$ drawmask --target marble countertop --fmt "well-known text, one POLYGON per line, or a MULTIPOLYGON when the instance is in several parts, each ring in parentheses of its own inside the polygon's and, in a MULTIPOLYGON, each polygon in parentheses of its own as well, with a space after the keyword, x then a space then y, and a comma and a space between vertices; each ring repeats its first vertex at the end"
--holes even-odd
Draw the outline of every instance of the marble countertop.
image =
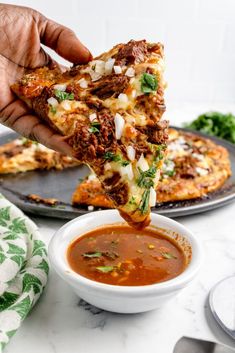
MULTIPOLYGON (((235 274, 235 202, 219 209, 196 215, 176 219, 192 230, 204 245, 206 254, 204 265, 197 279, 164 307, 157 310, 141 314, 123 315, 105 312, 89 305, 75 295, 67 284, 61 280, 52 269, 50 273, 49 282, 41 299, 26 319, 22 326, 6 348, 5 353, 71 353, 69 352, 92 353, 100 352, 105 353, 141 353, 145 351, 149 353, 172 353, 175 342, 183 335, 224 342, 235 348, 235 343, 218 327, 211 315, 208 306, 208 293, 214 284, 225 277, 235 274)), ((45 218, 33 217, 33 219, 40 228, 44 241, 48 244, 55 231, 65 222, 45 218)))
MULTIPOLYGON (((69 353, 73 352, 86 353, 121 353, 140 353, 144 351, 148 353, 172 353, 174 345, 182 335, 223 342, 235 348, 235 342, 220 329, 211 315, 208 305, 208 294, 213 285, 223 278, 235 274, 235 202, 212 211, 186 217, 177 218, 178 221, 191 229, 204 245, 206 254, 204 265, 197 279, 163 308, 142 314, 126 315, 115 314, 102 311, 89 305, 75 295, 69 286, 59 278, 51 268, 48 284, 42 297, 6 348, 5 353, 69 353)), ((193 109, 191 105, 168 110, 168 115, 172 123, 178 125, 182 122, 195 117, 198 113, 209 110, 208 106, 195 106, 193 109)), ((56 230, 63 225, 66 221, 36 217, 32 218, 39 227, 44 241, 48 243, 56 230)), ((235 111, 235 104, 228 106, 219 106, 213 108, 222 111, 235 111)))

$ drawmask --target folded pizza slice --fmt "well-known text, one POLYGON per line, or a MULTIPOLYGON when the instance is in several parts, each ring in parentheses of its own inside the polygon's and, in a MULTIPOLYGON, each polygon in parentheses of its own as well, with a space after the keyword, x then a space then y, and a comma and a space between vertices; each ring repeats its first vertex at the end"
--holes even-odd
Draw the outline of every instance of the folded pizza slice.
POLYGON ((105 192, 128 223, 139 228, 148 225, 150 221, 150 207, 155 205, 156 197, 155 191, 166 150, 167 130, 167 122, 160 120, 165 109, 163 93, 164 89, 163 71, 164 67, 163 46, 159 43, 154 44, 148 43, 144 40, 138 41, 131 40, 126 44, 120 44, 85 65, 80 65, 73 68, 60 75, 51 73, 52 79, 42 83, 44 74, 42 69, 24 76, 22 80, 15 84, 12 88, 16 94, 26 102, 41 117, 45 120, 55 129, 67 137, 67 141, 73 149, 75 157, 80 161, 87 164, 98 177, 105 192), (35 81, 36 88, 32 89, 35 81))

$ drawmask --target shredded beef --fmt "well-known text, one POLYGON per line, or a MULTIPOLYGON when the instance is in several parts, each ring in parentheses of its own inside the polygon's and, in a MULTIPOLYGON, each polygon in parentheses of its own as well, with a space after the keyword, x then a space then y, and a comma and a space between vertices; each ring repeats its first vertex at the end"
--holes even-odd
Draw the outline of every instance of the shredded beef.
POLYGON ((155 144, 161 144, 166 142, 168 138, 168 121, 165 120, 161 121, 157 122, 159 123, 154 123, 153 121, 149 121, 147 126, 136 126, 136 129, 147 136, 148 142, 155 144))
POLYGON ((175 166, 176 174, 178 174, 181 178, 190 179, 195 178, 197 175, 195 168, 195 164, 196 160, 191 156, 184 156, 180 158, 177 158, 175 162, 175 166))
POLYGON ((91 133, 88 126, 84 123, 78 122, 77 123, 74 134, 67 138, 68 144, 72 146, 75 151, 77 159, 86 162, 90 162, 94 163, 95 159, 99 164, 104 161, 102 157, 107 150, 115 150, 115 144, 116 142, 114 133, 115 131, 114 123, 114 119, 108 111, 105 109, 98 114, 98 120, 100 124, 99 132, 95 133, 91 133))
POLYGON ((160 119, 166 108, 164 102, 163 92, 163 88, 159 85, 156 94, 156 96, 150 97, 152 98, 148 100, 145 95, 141 95, 137 97, 137 102, 136 107, 135 109, 137 113, 140 112, 144 112, 151 119, 155 120, 155 121, 160 119))
POLYGON ((73 93, 75 101, 76 100, 81 100, 80 94, 81 90, 80 86, 76 85, 78 84, 71 83, 73 84, 69 83, 71 84, 67 85, 66 90, 66 92, 71 93, 73 93))
POLYGON ((125 44, 123 45, 117 54, 115 58, 115 64, 118 65, 125 65, 143 62, 145 59, 146 54, 147 56, 147 44, 145 40, 136 41, 132 40, 125 44))
POLYGON ((3 153, 7 158, 11 158, 18 154, 21 154, 25 148, 25 145, 17 145, 19 146, 14 146, 11 150, 7 151, 3 151, 3 153))
POLYGON ((94 87, 90 90, 90 93, 95 95, 102 99, 105 99, 111 97, 111 96, 116 97, 125 90, 125 89, 128 85, 129 80, 127 76, 123 75, 108 75, 110 76, 105 76, 98 81, 94 83, 94 87))
MULTIPOLYGON (((119 183, 110 187, 110 191, 106 186, 106 191, 107 195, 119 205, 124 205, 127 203, 128 199, 128 187, 127 183, 126 183, 122 181, 122 182, 119 183)), ((106 180, 104 181, 105 185, 106 185, 106 180)))

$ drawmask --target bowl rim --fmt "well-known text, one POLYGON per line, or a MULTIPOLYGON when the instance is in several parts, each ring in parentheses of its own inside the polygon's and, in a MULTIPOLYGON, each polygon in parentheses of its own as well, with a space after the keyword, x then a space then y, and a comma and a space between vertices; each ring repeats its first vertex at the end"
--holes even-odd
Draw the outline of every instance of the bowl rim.
MULTIPOLYGON (((65 259, 67 255, 59 257, 56 253, 59 241, 62 235, 69 236, 69 229, 76 223, 78 223, 89 217, 95 217, 106 214, 108 220, 103 225, 105 226, 111 224, 120 223, 120 220, 112 221, 108 221, 110 216, 119 216, 119 212, 114 209, 91 212, 78 217, 68 222, 55 232, 49 244, 48 253, 50 262, 59 275, 72 286, 82 285, 87 288, 94 288, 97 292, 110 293, 127 296, 134 297, 142 296, 144 293, 146 296, 156 295, 156 293, 163 294, 167 292, 177 291, 178 289, 182 288, 195 277, 200 268, 204 258, 204 252, 200 242, 188 228, 173 219, 153 213, 151 213, 151 221, 164 221, 168 223, 170 228, 174 231, 173 227, 178 229, 174 230, 180 234, 180 230, 185 234, 181 236, 186 238, 190 243, 192 247, 192 256, 191 261, 184 271, 180 274, 172 279, 157 283, 139 286, 129 286, 113 285, 95 281, 85 277, 75 272, 69 265, 65 259)), ((77 238, 87 233, 85 232, 72 239, 69 239, 65 251, 67 250, 69 245, 77 238)), ((103 226, 94 226, 94 229, 103 226)), ((168 229, 165 225, 164 229, 168 229)), ((151 225, 156 226, 156 223, 151 225)), ((92 230, 90 228, 87 232, 92 230)))

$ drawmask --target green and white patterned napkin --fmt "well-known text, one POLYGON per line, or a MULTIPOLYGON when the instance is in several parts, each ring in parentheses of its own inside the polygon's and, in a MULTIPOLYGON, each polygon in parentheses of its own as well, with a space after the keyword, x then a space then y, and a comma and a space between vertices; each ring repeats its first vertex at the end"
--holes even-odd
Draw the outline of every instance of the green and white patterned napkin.
POLYGON ((49 270, 46 247, 44 243, 40 238, 39 232, 35 224, 29 219, 15 206, 8 201, 0 193, 0 353, 11 338, 20 326, 22 322, 29 312, 40 296, 46 284, 49 270))

